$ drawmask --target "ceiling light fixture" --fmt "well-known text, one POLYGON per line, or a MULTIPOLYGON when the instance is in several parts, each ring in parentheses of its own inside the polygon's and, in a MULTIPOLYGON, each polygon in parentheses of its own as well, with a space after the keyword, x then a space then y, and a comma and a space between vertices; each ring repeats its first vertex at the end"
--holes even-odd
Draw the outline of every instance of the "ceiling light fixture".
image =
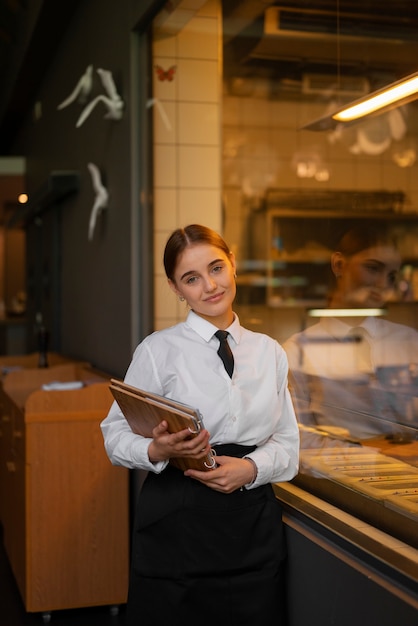
POLYGON ((315 309, 308 309, 306 314, 310 317, 348 317, 381 316, 386 314, 386 310, 382 308, 369 308, 347 309, 326 309, 319 308, 315 309))
POLYGON ((348 104, 334 112, 316 120, 302 127, 302 129, 316 131, 331 130, 341 123, 350 124, 370 115, 377 115, 418 98, 418 72, 408 76, 353 102, 348 104))

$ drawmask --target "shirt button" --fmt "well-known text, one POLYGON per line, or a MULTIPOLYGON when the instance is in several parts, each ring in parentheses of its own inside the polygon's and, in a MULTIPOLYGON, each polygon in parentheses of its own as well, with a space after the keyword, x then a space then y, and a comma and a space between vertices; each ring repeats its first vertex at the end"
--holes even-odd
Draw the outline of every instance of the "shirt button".
POLYGON ((232 418, 231 418, 233 422, 235 422, 237 418, 235 417, 237 416, 232 416, 232 418))

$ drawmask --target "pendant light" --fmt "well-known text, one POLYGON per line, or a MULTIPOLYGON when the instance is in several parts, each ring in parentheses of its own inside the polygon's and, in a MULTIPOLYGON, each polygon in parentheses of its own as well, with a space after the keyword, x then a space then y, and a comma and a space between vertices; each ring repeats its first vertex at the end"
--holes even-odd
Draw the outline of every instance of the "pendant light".
MULTIPOLYGON (((341 124, 350 125, 359 121, 367 117, 381 114, 418 98, 418 71, 386 86, 361 98, 349 103, 326 115, 303 126, 304 130, 320 131, 333 130, 336 126, 341 124)), ((340 85, 340 68, 341 64, 340 39, 340 1, 336 0, 337 26, 337 84, 340 85)))
POLYGON ((341 123, 350 124, 358 121, 368 116, 380 114, 418 98, 418 72, 417 72, 388 85, 366 96, 346 105, 332 113, 318 119, 304 126, 303 129, 316 131, 327 130, 331 130, 341 123))

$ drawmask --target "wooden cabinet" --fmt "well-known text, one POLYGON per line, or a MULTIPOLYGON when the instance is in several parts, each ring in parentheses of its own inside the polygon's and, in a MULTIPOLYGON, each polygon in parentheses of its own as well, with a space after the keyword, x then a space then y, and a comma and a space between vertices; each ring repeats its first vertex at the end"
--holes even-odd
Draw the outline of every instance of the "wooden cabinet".
POLYGON ((107 379, 84 364, 64 363, 44 369, 25 369, 11 372, 4 377, 0 391, 1 425, 0 446, 1 460, 0 483, 0 511, 6 551, 27 611, 44 613, 61 609, 103 605, 115 605, 126 602, 128 578, 129 543, 128 492, 128 470, 112 466, 105 453, 100 425, 112 402, 107 379), (83 381, 80 389, 45 391, 41 386, 52 381, 83 381))

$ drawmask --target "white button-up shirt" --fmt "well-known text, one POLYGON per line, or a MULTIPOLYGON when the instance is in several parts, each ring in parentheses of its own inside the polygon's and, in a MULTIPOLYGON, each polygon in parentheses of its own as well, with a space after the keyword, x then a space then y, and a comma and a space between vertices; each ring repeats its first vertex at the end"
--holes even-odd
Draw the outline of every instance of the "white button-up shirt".
MULTIPOLYGON (((237 316, 229 328, 229 340, 235 363, 232 379, 228 375, 217 353, 219 342, 215 335, 216 327, 191 311, 185 322, 153 333, 144 339, 136 349, 125 377, 126 383, 199 408, 205 428, 209 431, 211 446, 227 443, 258 446, 249 456, 257 463, 258 475, 253 487, 270 482, 291 480, 298 470, 299 438, 298 429, 287 381, 288 367, 286 354, 278 343, 266 335, 250 331, 242 327, 237 316)), ((150 463, 148 456, 148 447, 151 440, 132 433, 117 404, 113 403, 108 415, 101 425, 107 452, 113 464, 159 472, 163 470, 167 462, 150 463)))
POLYGON ((393 378, 400 378, 418 366, 418 332, 410 327, 375 317, 365 318, 357 330, 359 342, 349 341, 352 327, 339 318, 323 318, 320 322, 293 336, 283 344, 289 359, 294 400, 299 420, 306 424, 343 427, 353 436, 361 439, 387 433, 416 429, 417 420, 414 414, 412 400, 401 393, 402 387, 400 380, 387 381, 393 369, 393 378), (369 365, 365 367, 364 344, 367 344, 369 365))

